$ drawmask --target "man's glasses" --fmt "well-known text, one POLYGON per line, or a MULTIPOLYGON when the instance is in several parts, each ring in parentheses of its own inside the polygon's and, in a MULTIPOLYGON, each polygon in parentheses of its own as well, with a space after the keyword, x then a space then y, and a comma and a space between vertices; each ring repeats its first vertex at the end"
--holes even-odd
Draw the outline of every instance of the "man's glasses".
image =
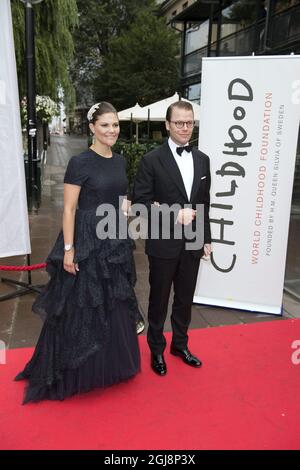
POLYGON ((175 124, 176 128, 180 129, 184 128, 184 127, 186 124, 187 128, 193 128, 194 126, 194 121, 170 121, 170 122, 175 124))

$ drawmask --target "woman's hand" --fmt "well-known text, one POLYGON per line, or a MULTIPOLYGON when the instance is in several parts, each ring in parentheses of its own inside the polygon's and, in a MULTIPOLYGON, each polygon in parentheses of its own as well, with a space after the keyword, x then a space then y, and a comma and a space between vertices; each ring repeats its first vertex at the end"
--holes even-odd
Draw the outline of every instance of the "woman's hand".
POLYGON ((74 263, 74 248, 73 248, 69 251, 65 252, 64 257, 64 269, 68 272, 74 275, 76 275, 76 271, 79 271, 78 263, 74 263))

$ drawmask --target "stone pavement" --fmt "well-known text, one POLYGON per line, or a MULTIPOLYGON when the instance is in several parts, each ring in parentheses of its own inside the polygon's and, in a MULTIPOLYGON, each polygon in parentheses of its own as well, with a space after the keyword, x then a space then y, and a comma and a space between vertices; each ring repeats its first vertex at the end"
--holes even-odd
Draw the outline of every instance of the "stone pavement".
MULTIPOLYGON (((44 177, 42 203, 37 213, 30 215, 30 227, 32 251, 31 260, 32 264, 44 262, 60 230, 63 205, 63 178, 66 165, 70 157, 85 149, 87 145, 87 139, 75 136, 51 136, 51 144, 48 150, 47 161, 44 177)), ((41 328, 41 320, 31 312, 31 306, 36 294, 33 293, 0 303, 0 340, 4 341, 8 348, 29 347, 35 345, 41 328)), ((193 305, 191 328, 206 328, 210 327, 275 320, 279 321, 288 318, 300 318, 300 302, 285 293, 283 300, 283 315, 279 316, 249 313, 245 311, 198 305, 193 305)), ((142 312, 146 318, 149 291, 148 280, 148 262, 144 252, 143 242, 138 240, 135 255, 137 274, 136 294, 142 312)), ((0 260, 1 265, 21 265, 26 264, 26 256, 18 256, 0 260)), ((290 238, 288 257, 293 264, 295 250, 299 253, 297 240, 297 236, 293 234, 290 238)), ((32 284, 41 284, 47 282, 47 274, 42 270, 32 272, 32 284)), ((27 273, 5 273, 3 277, 27 281, 27 273)), ((4 283, 0 283, 0 295, 11 292, 14 288, 4 283)), ((170 301, 168 316, 165 327, 165 331, 171 331, 170 319, 171 303, 170 301)), ((299 260, 297 255, 296 264, 290 270, 293 276, 299 272, 299 260)), ((299 220, 295 219, 291 223, 299 227, 299 220)))

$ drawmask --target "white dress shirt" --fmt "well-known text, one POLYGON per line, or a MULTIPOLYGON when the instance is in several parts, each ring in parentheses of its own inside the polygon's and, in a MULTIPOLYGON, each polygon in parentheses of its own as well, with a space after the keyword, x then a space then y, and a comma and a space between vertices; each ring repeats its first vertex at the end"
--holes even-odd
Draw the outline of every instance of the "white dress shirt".
POLYGON ((183 151, 181 157, 176 150, 178 146, 169 136, 168 143, 177 164, 179 168, 183 181, 188 198, 190 200, 194 176, 194 168, 192 152, 183 151))

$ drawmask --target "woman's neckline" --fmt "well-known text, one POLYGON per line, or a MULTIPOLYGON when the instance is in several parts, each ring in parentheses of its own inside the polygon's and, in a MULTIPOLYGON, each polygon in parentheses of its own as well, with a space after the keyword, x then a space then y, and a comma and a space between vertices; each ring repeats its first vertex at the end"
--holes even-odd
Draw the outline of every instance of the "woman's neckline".
POLYGON ((113 158, 114 154, 112 151, 112 155, 110 157, 104 156, 100 154, 90 147, 89 146, 89 150, 98 157, 103 158, 101 159, 109 160, 113 158))

